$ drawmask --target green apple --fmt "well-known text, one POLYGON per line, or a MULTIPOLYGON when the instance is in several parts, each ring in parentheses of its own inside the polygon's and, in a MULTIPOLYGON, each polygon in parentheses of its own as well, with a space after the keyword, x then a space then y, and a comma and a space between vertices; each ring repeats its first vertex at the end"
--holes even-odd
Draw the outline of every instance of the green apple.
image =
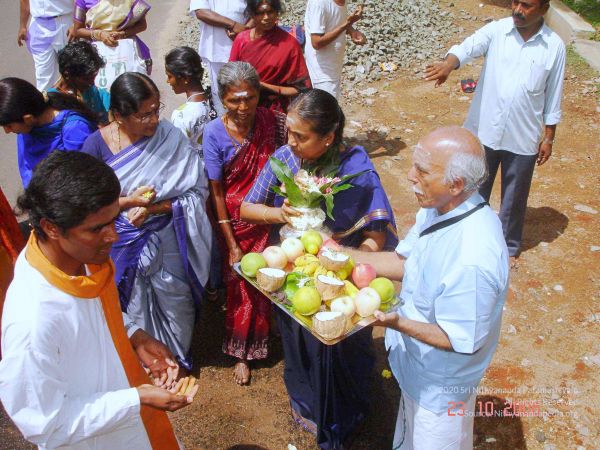
POLYGON ((317 231, 311 230, 307 230, 309 231, 304 232, 301 238, 301 241, 307 253, 315 255, 318 253, 320 248, 323 243, 322 236, 317 231))
POLYGON ((383 277, 378 277, 370 282, 369 287, 373 288, 379 294, 382 303, 387 303, 393 298, 395 293, 395 289, 392 281, 387 278, 383 277))
POLYGON ((243 256, 241 260, 240 266, 242 271, 246 276, 251 277, 255 277, 258 270, 267 267, 267 263, 265 259, 262 255, 263 254, 251 252, 243 256))
POLYGON ((311 315, 319 311, 321 304, 321 298, 316 288, 314 287, 306 286, 297 290, 292 299, 292 304, 298 313, 305 316, 311 315))

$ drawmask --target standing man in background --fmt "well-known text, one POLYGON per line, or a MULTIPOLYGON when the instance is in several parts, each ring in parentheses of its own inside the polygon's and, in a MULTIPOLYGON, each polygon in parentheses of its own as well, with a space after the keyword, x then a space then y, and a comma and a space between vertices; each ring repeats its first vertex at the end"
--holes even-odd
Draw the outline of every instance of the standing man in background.
POLYGON ((67 32, 73 21, 74 0, 20 0, 20 23, 17 38, 17 45, 22 46, 25 40, 34 60, 35 68, 36 84, 37 90, 44 91, 53 86, 58 80, 60 76, 58 65, 58 53, 68 42, 67 32), (31 21, 28 25, 31 16, 31 21))
POLYGON ((237 34, 246 29, 246 21, 245 14, 246 2, 242 0, 191 0, 190 11, 202 22, 200 32, 198 52, 208 69, 210 78, 213 103, 219 115, 223 115, 225 111, 218 94, 217 76, 223 65, 229 61, 233 40, 237 34))
POLYGON ((361 5, 348 17, 346 0, 308 0, 305 16, 305 31, 308 37, 305 47, 305 57, 313 87, 327 91, 338 99, 341 91, 341 78, 347 33, 355 44, 362 45, 366 43, 366 38, 363 33, 353 28, 353 24, 362 18, 363 7, 361 5))
POLYGON ((425 80, 436 80, 436 87, 445 82, 451 71, 480 56, 485 56, 485 61, 474 97, 464 126, 478 136, 485 148, 489 177, 479 190, 485 200, 489 200, 497 170, 501 165, 501 203, 499 215, 501 220, 511 262, 511 267, 515 267, 520 251, 528 196, 535 165, 543 165, 551 155, 556 128, 561 118, 560 107, 566 57, 565 47, 560 37, 544 24, 543 16, 549 9, 549 0, 512 0, 512 17, 489 23, 459 44, 452 47, 444 60, 428 67, 425 80))

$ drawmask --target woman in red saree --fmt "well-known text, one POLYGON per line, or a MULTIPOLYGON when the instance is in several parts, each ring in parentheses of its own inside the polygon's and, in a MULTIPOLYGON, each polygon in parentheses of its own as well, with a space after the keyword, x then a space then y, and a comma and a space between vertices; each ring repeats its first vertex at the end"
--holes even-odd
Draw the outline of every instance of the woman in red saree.
POLYGON ((226 333, 222 351, 238 359, 234 371, 234 379, 239 385, 247 384, 250 379, 249 360, 267 358, 271 302, 232 271, 231 266, 240 260, 245 253, 262 251, 266 246, 270 228, 268 224, 251 224, 240 220, 240 206, 245 196, 273 152, 287 141, 284 115, 258 106, 260 83, 258 75, 250 64, 242 62, 229 62, 221 70, 218 77, 219 96, 227 110, 226 114, 206 125, 203 137, 203 147, 207 174, 219 230, 218 237, 224 257, 223 280, 227 287, 226 333))
POLYGON ((304 89, 311 87, 309 75, 301 47, 295 38, 277 26, 277 22, 282 9, 281 2, 277 0, 248 0, 246 14, 253 20, 255 27, 238 34, 233 44, 230 56, 230 61, 244 61, 250 63, 258 72, 261 82, 261 92, 259 106, 286 113, 289 102, 304 89))

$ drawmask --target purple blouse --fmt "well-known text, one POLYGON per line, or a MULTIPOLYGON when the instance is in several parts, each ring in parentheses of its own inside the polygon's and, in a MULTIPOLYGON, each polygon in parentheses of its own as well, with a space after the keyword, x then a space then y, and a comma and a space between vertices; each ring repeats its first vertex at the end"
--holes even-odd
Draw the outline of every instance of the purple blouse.
MULTIPOLYGON (((217 118, 209 122, 205 127, 203 137, 203 148, 205 164, 205 168, 207 175, 210 180, 221 181, 223 172, 223 166, 234 156, 236 149, 232 141, 226 130, 221 118, 217 118)), ((241 143, 236 142, 236 144, 241 145, 241 143)))
POLYGON ((81 152, 89 154, 100 160, 105 162, 110 159, 113 155, 108 146, 104 140, 99 130, 98 130, 87 137, 81 149, 81 152))

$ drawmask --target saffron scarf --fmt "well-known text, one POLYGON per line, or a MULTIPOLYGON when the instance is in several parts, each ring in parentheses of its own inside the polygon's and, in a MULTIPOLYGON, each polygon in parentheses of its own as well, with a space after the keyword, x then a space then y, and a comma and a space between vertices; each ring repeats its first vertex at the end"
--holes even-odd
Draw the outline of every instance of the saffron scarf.
MULTIPOLYGON (((86 265, 91 275, 85 276, 69 276, 51 264, 39 247, 36 235, 32 231, 26 250, 26 258, 30 265, 42 274, 45 279, 56 288, 68 294, 78 298, 91 299, 100 298, 107 325, 130 385, 134 387, 151 383, 131 345, 125 329, 114 279, 114 264, 110 261, 100 265, 86 265)), ((152 448, 156 450, 171 449, 179 449, 179 445, 166 412, 157 409, 142 405, 140 414, 151 444, 152 448)))

